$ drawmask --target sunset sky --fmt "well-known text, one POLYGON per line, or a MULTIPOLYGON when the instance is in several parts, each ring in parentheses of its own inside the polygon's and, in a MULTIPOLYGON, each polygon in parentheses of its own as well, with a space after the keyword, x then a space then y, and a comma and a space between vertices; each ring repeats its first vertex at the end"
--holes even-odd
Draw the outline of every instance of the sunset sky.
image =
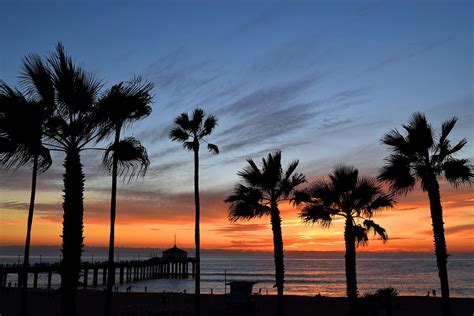
MULTIPOLYGON (((30 53, 47 54, 61 40, 68 51, 84 68, 103 80, 105 88, 138 75, 155 83, 153 114, 125 132, 142 140, 150 154, 151 166, 146 177, 130 183, 119 182, 116 245, 132 247, 167 247, 172 245, 175 233, 180 247, 193 248, 194 241, 193 156, 166 137, 176 115, 199 106, 219 117, 219 125, 208 140, 220 146, 221 154, 214 156, 201 152, 202 248, 211 249, 272 250, 272 236, 268 218, 249 222, 229 223, 224 200, 238 179, 236 173, 245 166, 245 158, 259 159, 270 152, 281 148, 285 164, 294 159, 300 159, 300 170, 310 181, 327 174, 339 163, 355 165, 364 175, 376 175, 388 150, 378 142, 384 133, 405 123, 414 111, 423 111, 437 131, 444 120, 457 115, 460 120, 450 136, 453 142, 465 137, 470 141, 459 157, 474 159, 473 1, 133 1, 133 5, 122 1, 7 1, 0 4, 0 27, 3 31, 0 53, 0 79, 13 86, 20 86, 18 77, 23 57, 30 53)), ((390 241, 384 244, 377 240, 370 241, 367 251, 432 251, 433 245, 427 196, 419 188, 401 199, 397 206, 374 219, 389 231, 390 241)), ((85 244, 89 246, 108 245, 110 178, 100 169, 101 151, 86 151, 82 157, 86 175, 85 222, 85 244)), ((51 170, 39 177, 36 209, 32 234, 32 245, 60 245, 62 214, 62 155, 55 155, 51 170)), ((27 167, 0 175, 0 245, 20 245, 24 243, 31 173, 27 167)), ((442 181, 441 187, 448 247, 449 251, 474 251, 474 192, 472 187, 453 188, 442 181)), ((285 250, 310 250, 333 251, 343 250, 343 223, 337 222, 329 229, 302 225, 293 206, 281 205, 285 250)))

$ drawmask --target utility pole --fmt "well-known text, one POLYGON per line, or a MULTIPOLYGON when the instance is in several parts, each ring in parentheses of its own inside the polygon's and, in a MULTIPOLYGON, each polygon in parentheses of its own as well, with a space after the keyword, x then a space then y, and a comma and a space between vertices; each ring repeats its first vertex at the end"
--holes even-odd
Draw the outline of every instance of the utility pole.
POLYGON ((226 280, 227 276, 226 274, 226 270, 225 268, 224 275, 224 284, 225 282, 224 290, 224 294, 226 294, 226 290, 227 284, 226 280))

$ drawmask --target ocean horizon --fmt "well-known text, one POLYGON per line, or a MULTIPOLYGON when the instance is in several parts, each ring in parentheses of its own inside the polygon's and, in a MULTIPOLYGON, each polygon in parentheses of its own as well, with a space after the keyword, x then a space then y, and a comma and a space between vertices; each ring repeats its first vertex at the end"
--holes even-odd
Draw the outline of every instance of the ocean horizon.
MULTIPOLYGON (((372 293, 380 288, 395 287, 402 296, 423 296, 434 289, 439 297, 440 293, 435 254, 428 252, 374 252, 362 251, 357 253, 357 269, 359 294, 372 293)), ((255 281, 254 291, 263 294, 275 294, 273 252, 209 249, 203 249, 201 256, 201 293, 223 294, 229 290, 224 283, 235 280, 255 281)), ((345 296, 346 286, 344 264, 344 252, 340 251, 329 252, 287 251, 285 255, 285 293, 291 295, 302 295, 313 296, 319 294, 326 296, 345 296)), ((451 297, 474 297, 474 252, 457 252, 451 254, 448 263, 451 297)), ((133 292, 150 292, 194 292, 194 278, 186 279, 157 279, 137 281, 131 284, 133 292)), ((141 248, 117 247, 115 261, 132 260, 145 260, 155 256, 161 256, 162 248, 141 248)), ((60 257, 60 246, 33 246, 31 250, 31 263, 48 262, 57 262, 60 257)), ((19 246, 0 246, 0 264, 17 264, 22 262, 23 247, 19 246)), ((107 261, 107 247, 86 247, 82 257, 82 261, 107 261)), ((46 287, 47 274, 39 276, 38 287, 46 287)), ((53 275, 52 288, 59 288, 59 275, 53 275)), ((14 286, 17 281, 16 275, 10 275, 7 282, 14 286)), ((125 291, 130 284, 118 285, 118 291, 125 291)), ((189 257, 194 255, 193 249, 187 249, 189 257)), ((95 288, 104 288, 102 284, 95 288)), ((30 283, 34 282, 30 276, 30 283)))

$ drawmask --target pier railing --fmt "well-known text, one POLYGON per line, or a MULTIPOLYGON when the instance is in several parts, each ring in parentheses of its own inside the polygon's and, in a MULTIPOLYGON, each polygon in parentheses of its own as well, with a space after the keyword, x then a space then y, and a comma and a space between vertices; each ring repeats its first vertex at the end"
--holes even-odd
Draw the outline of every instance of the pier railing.
MULTIPOLYGON (((113 275, 116 277, 118 271, 118 284, 130 283, 141 280, 153 279, 182 278, 195 277, 195 258, 189 258, 177 260, 173 260, 157 257, 146 260, 136 260, 115 262, 113 275), (191 274, 189 267, 191 264, 191 274)), ((81 274, 80 281, 84 287, 91 285, 97 287, 100 281, 104 286, 107 282, 108 268, 107 260, 102 262, 81 262, 81 274), (101 280, 99 281, 99 272, 101 272, 101 280), (91 281, 89 275, 93 276, 91 281)), ((47 289, 51 288, 52 275, 57 274, 61 275, 62 269, 62 262, 54 263, 38 263, 28 266, 26 276, 33 274, 33 288, 38 288, 38 274, 47 274, 47 289)), ((23 265, 19 264, 2 264, 0 267, 0 287, 7 287, 7 276, 10 274, 17 274, 18 278, 17 287, 21 286, 20 278, 24 269, 23 265)), ((117 279, 112 282, 116 284, 117 279)))

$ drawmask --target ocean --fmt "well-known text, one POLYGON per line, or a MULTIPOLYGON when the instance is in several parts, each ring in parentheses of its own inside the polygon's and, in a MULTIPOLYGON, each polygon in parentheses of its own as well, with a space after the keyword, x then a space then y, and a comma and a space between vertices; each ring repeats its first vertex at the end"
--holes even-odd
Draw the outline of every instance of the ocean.
MULTIPOLYGON (((422 296, 433 289, 440 295, 439 281, 434 253, 376 253, 360 252, 357 258, 357 273, 359 293, 370 293, 382 287, 395 287, 401 295, 411 295, 422 296)), ((210 293, 221 294, 229 290, 224 281, 247 280, 259 282, 254 286, 254 291, 263 294, 275 294, 273 253, 252 252, 204 251, 201 260, 201 293, 210 293)), ((287 252, 285 256, 285 294, 304 295, 345 296, 345 287, 344 253, 340 252, 329 253, 307 252, 287 252)), ((449 257, 448 266, 451 296, 456 297, 474 297, 474 253, 454 253, 449 257)), ((145 280, 132 283, 132 292, 143 292, 146 286, 148 292, 194 292, 194 278, 186 279, 167 279, 145 280)), ((146 259, 161 251, 146 249, 118 248, 116 254, 116 259, 122 260, 133 259, 146 259)), ((53 255, 49 249, 32 249, 31 262, 57 262, 59 256, 56 248, 53 255)), ((83 261, 106 261, 106 252, 104 248, 90 248, 83 255, 83 261)), ((0 263, 17 263, 21 259, 12 248, 1 247, 0 263)), ((46 287, 47 275, 39 275, 39 287, 46 287)), ((16 275, 10 275, 6 281, 13 285, 17 282, 16 275)), ((60 280, 58 275, 52 277, 53 287, 58 287, 60 280)), ((125 291, 129 284, 119 286, 119 291, 125 291)), ((30 276, 30 283, 34 282, 30 276)))

